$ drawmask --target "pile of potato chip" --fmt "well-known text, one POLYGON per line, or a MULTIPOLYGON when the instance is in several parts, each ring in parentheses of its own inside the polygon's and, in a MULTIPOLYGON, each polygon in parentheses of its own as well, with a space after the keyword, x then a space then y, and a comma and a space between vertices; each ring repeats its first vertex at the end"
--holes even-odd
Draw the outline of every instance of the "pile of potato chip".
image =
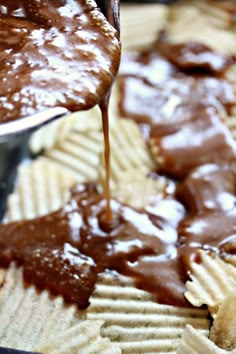
MULTIPOLYGON (((132 353, 213 354, 236 353, 236 263, 233 258, 226 261, 200 250, 201 264, 193 262, 186 287, 186 297, 193 307, 183 308, 159 304, 152 295, 135 287, 133 281, 116 273, 105 272, 101 274, 87 310, 80 311, 75 305, 66 305, 61 297, 53 297, 46 291, 41 292, 23 282, 22 269, 12 265, 8 270, 0 269, 0 346, 36 351, 42 353, 86 353, 132 353)), ((44 128, 33 135, 30 142, 31 151, 37 154, 37 158, 31 161, 25 161, 18 167, 18 175, 13 193, 9 197, 4 222, 33 218, 54 211, 63 205, 69 196, 69 189, 78 182, 97 181, 102 191, 104 182, 103 139, 100 111, 96 107, 90 111, 74 114, 67 118, 44 128)), ((222 1, 229 6, 220 6, 218 1, 206 1, 181 1, 171 7, 156 4, 132 5, 123 5, 121 9, 121 23, 123 47, 125 51, 142 48, 149 45, 156 37, 158 30, 166 27, 174 41, 198 40, 221 52, 236 54, 236 24, 232 17, 232 11, 228 11, 230 3, 236 12, 236 5, 234 1, 222 1)), ((141 208, 146 206, 154 195, 161 194, 170 182, 165 177, 155 178, 147 177, 147 173, 155 168, 155 162, 135 123, 118 116, 117 109, 117 91, 114 89, 111 105, 110 135, 111 143, 111 190, 112 196, 135 207, 141 208)), ((226 117, 229 126, 236 138, 236 116, 226 117)), ((236 86, 236 67, 229 74, 229 80, 236 86)))

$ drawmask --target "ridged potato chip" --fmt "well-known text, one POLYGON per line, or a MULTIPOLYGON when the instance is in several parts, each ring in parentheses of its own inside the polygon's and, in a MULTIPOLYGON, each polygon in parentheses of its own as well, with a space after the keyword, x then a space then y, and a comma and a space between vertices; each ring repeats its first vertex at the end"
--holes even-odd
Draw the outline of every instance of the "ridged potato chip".
POLYGON ((18 171, 18 178, 15 190, 8 198, 7 213, 5 217, 5 222, 15 221, 25 219, 31 219, 37 216, 40 216, 56 210, 63 205, 69 196, 69 190, 77 181, 76 175, 72 172, 63 168, 59 165, 48 159, 43 157, 40 157, 31 163, 24 163, 19 166, 18 171))
POLYGON ((236 268, 230 264, 225 262, 215 255, 209 255, 207 252, 199 251, 199 256, 202 262, 198 263, 192 262, 189 274, 191 280, 186 282, 186 289, 185 296, 192 305, 199 307, 203 305, 207 305, 210 312, 214 316, 218 310, 219 307, 227 295, 236 289, 236 268))
POLYGON ((103 320, 104 322, 101 333, 113 342, 118 344, 123 353, 175 353, 186 324, 191 324, 201 332, 204 336, 208 334, 209 323, 207 317, 207 311, 202 309, 186 308, 177 308, 173 306, 163 305, 156 303, 152 295, 146 292, 135 288, 133 281, 128 278, 115 274, 104 273, 100 278, 95 291, 91 299, 91 304, 88 309, 87 314, 87 318, 91 320, 103 320))
POLYGON ((47 341, 39 346, 35 347, 34 351, 46 354, 100 354, 120 354, 121 352, 118 346, 110 342, 108 338, 102 338, 100 334, 101 327, 103 322, 101 321, 83 321, 66 330, 61 335, 50 341, 47 341))
POLYGON ((234 292, 225 298, 218 311, 210 331, 210 339, 215 343, 221 348, 230 351, 236 348, 236 315, 235 311, 236 307, 236 296, 234 292))
MULTIPOLYGON (((214 344, 214 343, 201 333, 195 329, 190 325, 187 325, 182 337, 180 344, 177 350, 177 354, 225 354, 229 353, 224 350, 221 349, 214 344)), ((232 352, 230 353, 235 354, 236 353, 232 352)))
POLYGON ((165 25, 167 20, 169 9, 167 6, 160 4, 139 4, 135 6, 129 5, 123 5, 121 8, 121 14, 120 18, 121 22, 121 40, 123 44, 123 50, 125 51, 135 49, 135 50, 146 47, 152 43, 156 38, 157 34, 165 25), (145 27, 145 31, 143 30, 145 27))
POLYGON ((36 290, 34 286, 30 286, 24 283, 22 275, 22 268, 16 268, 13 263, 8 270, 1 270, 0 287, 0 342, 3 347, 31 350, 45 340, 50 341, 84 318, 84 311, 79 311, 76 305, 66 305, 61 297, 53 297, 46 291, 40 292, 36 290))
POLYGON ((209 4, 211 2, 199 1, 197 7, 195 1, 185 1, 185 2, 172 6, 170 12, 170 21, 168 22, 166 27, 171 39, 177 42, 182 42, 197 41, 205 44, 209 46, 213 49, 221 53, 232 54, 236 53, 235 41, 234 28, 229 28, 229 14, 222 10, 216 8, 209 4), (215 16, 216 12, 218 16, 215 16))

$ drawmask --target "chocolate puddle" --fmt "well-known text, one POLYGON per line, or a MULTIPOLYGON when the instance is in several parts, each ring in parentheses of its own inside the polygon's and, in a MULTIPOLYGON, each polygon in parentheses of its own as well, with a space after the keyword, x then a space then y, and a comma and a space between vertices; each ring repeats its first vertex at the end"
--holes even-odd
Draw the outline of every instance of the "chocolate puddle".
POLYGON ((111 206, 113 217, 113 225, 107 223, 106 214, 106 199, 98 193, 94 184, 78 185, 69 202, 57 212, 32 220, 13 223, 0 226, 0 265, 7 267, 11 261, 16 261, 18 265, 23 265, 25 281, 35 284, 40 289, 48 289, 54 294, 62 294, 67 302, 76 302, 82 309, 88 305, 89 297, 94 289, 97 274, 107 269, 115 270, 123 274, 134 277, 139 285, 144 289, 151 291, 157 295, 160 301, 186 307, 187 303, 183 298, 185 274, 180 265, 176 245, 177 237, 176 226, 184 214, 184 210, 178 202, 169 199, 169 209, 173 209, 175 217, 171 222, 160 216, 149 213, 143 210, 135 210, 112 199, 111 206))

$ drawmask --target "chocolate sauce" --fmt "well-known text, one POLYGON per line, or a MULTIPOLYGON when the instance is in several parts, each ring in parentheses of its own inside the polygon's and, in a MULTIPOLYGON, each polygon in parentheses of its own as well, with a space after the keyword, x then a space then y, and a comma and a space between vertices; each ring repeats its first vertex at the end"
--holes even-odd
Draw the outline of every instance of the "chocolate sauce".
MULTIPOLYGON (((106 212, 107 202, 105 196, 98 193, 95 184, 87 184, 79 185, 72 191, 70 201, 61 209, 51 214, 31 220, 12 223, 0 226, 0 265, 7 267, 12 260, 23 266, 25 280, 36 285, 40 289, 49 289, 54 295, 62 294, 67 302, 76 302, 81 308, 88 306, 90 296, 94 289, 98 274, 106 269, 115 270, 122 274, 133 277, 138 287, 151 292, 156 295, 159 302, 179 306, 189 306, 184 297, 185 285, 189 263, 199 248, 220 252, 235 253, 236 209, 231 199, 235 197, 235 174, 219 190, 218 195, 225 197, 214 198, 222 203, 206 211, 207 199, 201 184, 209 177, 209 184, 213 186, 210 190, 214 191, 214 184, 216 179, 220 179, 229 170, 224 166, 210 165, 208 169, 205 164, 205 172, 200 170, 199 186, 196 186, 197 170, 194 176, 196 193, 192 188, 192 193, 198 200, 197 191, 203 191, 199 198, 203 208, 196 212, 185 216, 185 211, 182 205, 171 197, 167 195, 150 206, 145 210, 136 210, 111 199, 112 223, 107 223, 106 212), (225 206, 227 197, 230 196, 227 209, 225 206)), ((182 185, 181 194, 189 193, 188 189, 191 181, 182 185)))
POLYGON ((233 138, 222 117, 225 113, 230 111, 235 99, 231 85, 224 80, 224 72, 231 61, 224 57, 221 62, 209 48, 199 45, 194 49, 193 44, 177 47, 165 42, 162 46, 162 56, 157 52, 158 44, 154 49, 138 54, 133 54, 125 59, 121 68, 120 88, 124 89, 120 106, 122 113, 149 127, 151 140, 158 150, 160 161, 159 172, 178 178, 176 198, 166 192, 160 197, 152 200, 145 210, 136 210, 109 197, 109 144, 107 106, 107 101, 99 102, 103 115, 103 124, 106 149, 105 154, 107 174, 105 195, 99 194, 95 185, 91 183, 78 185, 71 193, 70 201, 61 209, 51 214, 28 221, 23 221, 0 226, 0 266, 8 266, 12 260, 23 267, 25 280, 36 285, 40 289, 48 289, 54 294, 62 294, 67 302, 75 302, 82 308, 88 306, 90 296, 94 289, 98 274, 108 269, 132 277, 138 287, 156 294, 158 302, 181 306, 189 306, 184 297, 185 282, 188 278, 189 263, 190 259, 200 260, 196 255, 199 249, 206 249, 220 254, 236 252, 235 235, 236 231, 235 220, 236 215, 235 196, 236 183, 235 172, 235 144, 233 138), (179 56, 189 57, 185 51, 190 51, 191 60, 184 64, 180 59, 170 62, 171 49, 176 50, 179 56), (207 64, 202 59, 202 53, 207 53, 207 64), (195 52, 196 63, 191 59, 195 52))
POLYGON ((184 289, 185 273, 181 267, 176 246, 177 236, 176 226, 184 214, 184 208, 174 200, 168 199, 168 207, 173 216, 168 220, 159 215, 158 211, 166 201, 160 201, 156 209, 156 214, 142 210, 135 210, 112 199, 111 204, 112 213, 116 222, 108 231, 107 224, 100 223, 106 213, 106 201, 103 195, 98 193, 94 184, 79 185, 73 190, 70 201, 61 209, 51 214, 29 221, 23 221, 0 226, 0 266, 8 266, 13 259, 19 265, 23 265, 25 281, 33 283, 40 289, 48 289, 54 294, 62 294, 67 302, 76 302, 81 308, 87 307, 89 297, 93 291, 98 274, 106 269, 115 270, 123 274, 132 276, 137 280, 137 284, 144 289, 152 291, 158 298, 162 302, 175 304, 181 306, 188 306, 183 296, 184 289), (170 280, 165 282, 165 277, 170 280))
POLYGON ((159 302, 178 306, 189 306, 184 297, 185 283, 188 278, 188 269, 190 260, 199 261, 198 250, 204 249, 223 254, 231 254, 236 252, 235 235, 236 231, 235 182, 235 165, 222 165, 212 164, 202 166, 187 177, 179 187, 177 195, 185 205, 188 212, 187 216, 182 204, 167 194, 153 200, 145 210, 136 210, 111 198, 110 203, 112 215, 112 223, 107 222, 107 203, 105 195, 98 193, 96 185, 91 183, 78 185, 71 193, 70 201, 60 210, 45 216, 31 220, 12 223, 0 226, 0 265, 7 267, 12 260, 23 267, 25 281, 34 284, 40 289, 49 289, 53 295, 62 295, 67 302, 77 303, 81 309, 87 307, 99 273, 109 269, 134 278, 137 287, 155 294, 159 302), (193 206, 190 200, 194 200, 193 206))
MULTIPOLYGON (((143 78, 141 70, 139 76, 135 76, 132 70, 130 75, 122 75, 119 79, 119 86, 121 97, 119 104, 120 112, 121 116, 134 120, 140 125, 146 125, 149 129, 150 133, 147 139, 148 141, 149 136, 161 135, 163 127, 171 132, 176 130, 177 126, 183 126, 184 123, 193 119, 203 110, 203 106, 207 107, 211 106, 215 108, 219 117, 225 114, 224 112, 230 113, 232 107, 235 100, 234 94, 232 88, 229 83, 224 80, 213 77, 205 77, 187 75, 182 73, 170 76, 169 69, 164 79, 164 74, 166 67, 163 63, 163 59, 160 59, 160 64, 156 66, 161 69, 160 83, 155 83, 149 82, 144 72, 143 78)), ((150 63, 150 71, 155 77, 155 70, 150 63)), ((159 62, 158 55, 155 62, 159 62)), ((121 74, 123 71, 121 62, 121 64, 121 74)), ((159 77, 157 74, 155 80, 159 77)), ((128 63, 128 67, 132 64, 128 63)))
POLYGON ((225 114, 229 114, 235 101, 235 97, 232 86, 224 79, 225 71, 232 63, 232 58, 215 53, 209 48, 199 43, 174 44, 169 42, 166 36, 162 33, 153 49, 131 55, 126 56, 121 64, 119 84, 121 96, 119 107, 122 116, 133 119, 139 124, 150 126, 148 141, 151 136, 151 144, 157 151, 159 166, 159 172, 164 173, 178 179, 186 176, 196 167, 206 163, 220 163, 225 161, 230 162, 235 160, 235 142, 229 129, 224 122, 223 118, 225 114), (186 58, 190 58, 188 62, 186 58))
MULTIPOLYGON (((198 249, 202 249, 211 250, 216 252, 220 251, 222 245, 227 244, 233 237, 235 241, 236 225, 235 221, 236 219, 236 208, 231 209, 222 212, 218 211, 208 212, 195 214, 186 218, 179 227, 180 240, 180 244, 185 248, 198 249)), ((228 253, 235 253, 236 249, 234 243, 232 250, 228 253)))
MULTIPOLYGON (((186 208, 187 214, 177 227, 178 231, 177 251, 178 255, 175 270, 180 266, 187 274, 191 261, 201 261, 198 254, 199 249, 207 250, 218 254, 223 257, 236 253, 236 171, 235 167, 236 159, 235 141, 223 118, 226 114, 230 114, 232 107, 235 103, 235 97, 232 86, 224 79, 226 71, 232 62, 232 58, 214 53, 211 49, 200 43, 186 43, 174 44, 169 42, 167 36, 163 32, 153 48, 140 53, 129 54, 125 56, 121 65, 119 82, 120 94, 119 106, 121 115, 130 119, 134 119, 140 126, 142 132, 144 126, 150 127, 147 139, 156 155, 158 166, 158 172, 178 179, 176 197, 186 208)), ((145 271, 146 265, 142 263, 136 263, 137 275, 145 271)), ((148 256, 150 260, 149 265, 155 269, 155 264, 151 260, 152 256, 148 256)), ((165 274, 166 282, 170 282, 171 276, 165 274)), ((143 283, 140 275, 139 286, 143 283)), ((160 274, 156 269, 152 274, 160 274)))
MULTIPOLYGON (((163 135, 163 126, 159 137, 158 126, 155 127, 155 134, 152 138, 152 144, 154 144, 158 150, 158 156, 162 161, 160 165, 160 171, 177 178, 182 178, 189 174, 195 167, 208 163, 213 163, 230 162, 235 161, 236 153, 234 140, 230 131, 220 117, 217 111, 214 107, 208 106, 208 107, 198 104, 196 107, 196 112, 192 112, 192 119, 184 122, 178 127, 178 122, 175 130, 163 135)), ((167 123, 167 128, 170 126, 167 123)))
MULTIPOLYGON (((119 66, 120 54, 120 45, 117 32, 110 26, 93 1, 66 0, 57 0, 49 2, 31 0, 13 1, 0 0, 0 79, 0 121, 12 120, 36 113, 52 106, 63 106, 72 111, 89 108, 99 102, 102 111, 105 147, 106 183, 107 213, 107 220, 111 219, 109 183, 109 161, 108 108, 108 98, 104 98, 110 96, 110 89, 119 66)), ((108 13, 108 20, 115 24, 113 16, 108 13)))
POLYGON ((108 223, 112 222, 112 215, 110 203, 110 150, 109 129, 109 113, 108 111, 109 97, 106 97, 99 106, 101 111, 102 117, 103 130, 104 138, 104 150, 105 172, 105 194, 107 203, 106 212, 106 218, 105 222, 108 223))
POLYGON ((226 211, 234 208, 236 200, 236 167, 235 162, 231 165, 219 164, 205 164, 201 166, 188 175, 186 179, 181 183, 179 185, 177 191, 177 197, 186 207, 190 214, 194 214, 215 211, 226 211))
POLYGON ((185 219, 180 224, 178 230, 179 234, 180 252, 184 260, 187 264, 191 261, 192 257, 196 255, 198 249, 203 249, 212 251, 221 254, 226 253, 230 254, 236 252, 236 241, 235 237, 236 231, 236 167, 235 162, 231 165, 225 164, 221 165, 211 164, 202 166, 196 170, 191 174, 179 185, 177 194, 179 198, 185 205, 189 213, 185 219))
POLYGON ((216 75, 221 75, 229 66, 234 61, 228 56, 216 53, 207 46, 201 43, 197 42, 179 43, 175 44, 169 42, 168 36, 166 32, 162 31, 159 36, 158 40, 156 44, 158 52, 164 56, 168 60, 182 70, 191 70, 199 69, 202 71, 204 70, 216 75))
POLYGON ((63 106, 72 111, 87 109, 100 102, 103 97, 108 93, 118 69, 120 58, 120 46, 118 34, 115 30, 107 21, 98 8, 95 1, 63 0, 44 1, 28 0, 15 1, 0 0, 0 121, 6 121, 28 116, 55 106, 63 106))
MULTIPOLYGON (((124 55, 120 67, 120 75, 118 83, 120 90, 120 99, 119 106, 121 116, 133 119, 139 124, 146 124, 152 128, 150 130, 152 137, 156 131, 160 132, 160 125, 169 123, 169 129, 175 129, 176 124, 182 124, 187 121, 192 119, 192 116, 197 114, 198 106, 201 111, 203 105, 215 107, 220 115, 224 112, 230 113, 235 101, 235 97, 232 86, 224 79, 225 71, 229 67, 232 62, 232 58, 218 55, 212 51, 209 57, 205 52, 205 47, 198 49, 202 56, 207 58, 209 64, 215 61, 218 62, 218 57, 222 58, 223 64, 216 77, 211 71, 206 71, 205 64, 200 62, 193 61, 187 72, 179 66, 169 62, 167 57, 161 55, 157 45, 152 48, 139 53, 135 53, 124 55), (199 71, 194 70, 197 64, 199 71)), ((175 44, 165 41, 163 48, 175 58, 177 57, 178 51, 175 44)), ((181 51, 186 55, 195 48, 193 43, 189 49, 189 44, 181 44, 181 51)))

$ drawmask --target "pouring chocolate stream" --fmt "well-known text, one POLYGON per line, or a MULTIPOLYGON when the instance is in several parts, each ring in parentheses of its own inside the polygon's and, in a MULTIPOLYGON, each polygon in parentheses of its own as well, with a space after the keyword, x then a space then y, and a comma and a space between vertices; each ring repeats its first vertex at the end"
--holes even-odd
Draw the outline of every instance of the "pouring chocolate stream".
MULTIPOLYGON (((55 117, 60 117, 68 111, 62 109, 65 108, 69 111, 88 109, 96 104, 100 104, 104 125, 104 133, 107 179, 109 179, 109 146, 108 123, 108 105, 111 87, 118 69, 120 57, 119 28, 119 2, 115 0, 111 2, 99 1, 100 6, 111 25, 107 22, 94 1, 63 0, 51 1, 18 1, 14 2, 3 0, 0 4, 0 51, 1 55, 0 66, 0 76, 2 84, 0 88, 0 123, 11 122, 2 126, 3 138, 15 132, 15 128, 24 131, 34 128, 55 117)), ((109 184, 107 181, 107 216, 111 219, 109 201, 109 184)))

